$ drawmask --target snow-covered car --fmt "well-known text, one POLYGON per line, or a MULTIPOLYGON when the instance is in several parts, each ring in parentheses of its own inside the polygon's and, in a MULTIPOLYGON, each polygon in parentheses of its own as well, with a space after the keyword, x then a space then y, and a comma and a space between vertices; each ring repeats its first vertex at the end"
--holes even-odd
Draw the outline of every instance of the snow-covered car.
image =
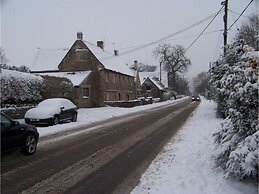
POLYGON ((61 122, 68 121, 76 122, 77 121, 77 117, 78 111, 77 113, 77 108, 70 100, 62 98, 50 98, 52 99, 47 99, 38 104, 35 108, 30 109, 26 112, 24 117, 25 121, 27 124, 38 125, 43 124, 56 125, 61 122))

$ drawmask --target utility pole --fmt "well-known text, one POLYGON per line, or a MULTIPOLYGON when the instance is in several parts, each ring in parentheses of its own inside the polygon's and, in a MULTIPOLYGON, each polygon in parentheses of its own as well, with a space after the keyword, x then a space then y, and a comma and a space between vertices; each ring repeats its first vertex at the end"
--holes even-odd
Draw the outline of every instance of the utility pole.
POLYGON ((161 69, 162 63, 160 60, 160 75, 159 79, 160 83, 162 79, 161 73, 161 69))
POLYGON ((224 34, 223 32, 224 40, 224 56, 226 56, 226 52, 227 38, 227 32, 228 28, 227 24, 228 18, 228 0, 226 0, 224 1, 220 4, 225 6, 224 12, 225 12, 223 19, 224 21, 224 34))

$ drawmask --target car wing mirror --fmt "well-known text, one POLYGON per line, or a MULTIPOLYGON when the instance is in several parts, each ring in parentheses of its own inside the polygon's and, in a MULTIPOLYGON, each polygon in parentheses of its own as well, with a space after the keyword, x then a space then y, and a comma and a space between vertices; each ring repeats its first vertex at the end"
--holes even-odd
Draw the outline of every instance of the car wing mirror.
POLYGON ((59 108, 61 109, 62 112, 65 108, 66 107, 64 107, 59 108))
POLYGON ((11 125, 14 126, 18 126, 19 125, 19 121, 12 121, 11 125))

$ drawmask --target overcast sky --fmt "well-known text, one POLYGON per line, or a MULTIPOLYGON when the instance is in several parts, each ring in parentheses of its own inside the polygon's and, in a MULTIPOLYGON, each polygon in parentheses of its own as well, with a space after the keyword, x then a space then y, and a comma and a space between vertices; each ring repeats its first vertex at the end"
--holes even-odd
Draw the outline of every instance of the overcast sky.
MULTIPOLYGON (((76 32, 81 31, 85 40, 95 44, 97 40, 104 40, 106 50, 118 49, 120 53, 162 38, 179 31, 217 12, 221 7, 221 0, 126 0, 28 0, 1 0, 1 45, 4 50, 9 61, 8 64, 18 66, 25 65, 31 67, 37 48, 47 49, 66 48, 71 47, 76 38, 76 32)), ((203 71, 207 71, 210 63, 218 58, 223 42, 222 34, 223 24, 223 12, 215 20, 207 30, 208 34, 203 35, 186 53, 192 62, 192 66, 187 74, 189 78, 203 71)), ((211 20, 207 21, 178 35, 159 43, 170 43, 171 45, 182 44, 186 49, 211 20)), ((133 52, 123 56, 126 62, 131 64, 135 60, 152 65, 158 65, 158 61, 153 55, 152 51, 158 46, 158 43, 144 49, 133 52)), ((250 0, 229 0, 229 26, 239 16, 235 13, 241 13, 250 0)), ((254 0, 247 10, 237 23, 229 33, 229 42, 240 25, 246 21, 248 16, 252 13, 257 13, 258 7, 258 0, 254 0)))

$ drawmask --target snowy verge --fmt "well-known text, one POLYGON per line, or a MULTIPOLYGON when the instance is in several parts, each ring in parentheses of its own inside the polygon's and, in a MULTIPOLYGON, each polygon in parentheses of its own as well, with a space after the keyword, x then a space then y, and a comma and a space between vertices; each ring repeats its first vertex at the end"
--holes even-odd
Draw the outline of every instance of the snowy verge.
POLYGON ((197 109, 178 133, 165 147, 162 151, 151 164, 147 170, 142 176, 139 185, 133 190, 131 194, 213 194, 257 194, 256 186, 227 180, 223 177, 223 173, 218 169, 214 169, 214 162, 212 156, 215 146, 212 134, 220 129, 221 119, 216 119, 215 114, 216 104, 203 99, 197 109))
MULTIPOLYGON (((37 127, 39 133, 41 137, 65 131, 69 131, 74 130, 80 128, 86 127, 90 124, 106 120, 108 119, 117 117, 136 112, 147 110, 154 108, 168 105, 180 102, 189 98, 187 97, 175 100, 171 100, 163 102, 156 103, 142 106, 138 106, 130 108, 109 107, 91 108, 82 108, 78 110, 78 118, 77 122, 75 122, 59 124, 55 126, 41 127, 37 127)), ((19 120, 20 122, 24 122, 24 120, 19 120)))

